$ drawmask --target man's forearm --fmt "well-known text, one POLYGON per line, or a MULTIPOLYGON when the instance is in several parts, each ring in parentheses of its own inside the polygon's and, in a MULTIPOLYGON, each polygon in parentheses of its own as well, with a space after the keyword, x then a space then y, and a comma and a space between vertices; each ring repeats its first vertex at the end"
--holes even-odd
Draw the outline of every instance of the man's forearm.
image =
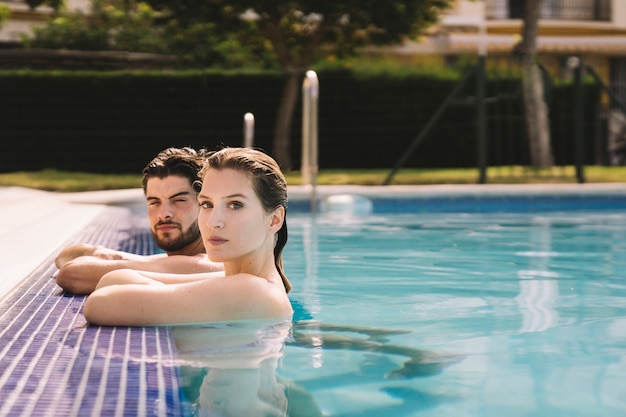
POLYGON ((181 255, 169 256, 162 254, 147 256, 134 255, 129 259, 104 259, 94 256, 84 256, 66 263, 59 271, 56 278, 58 285, 68 292, 76 294, 88 294, 94 291, 99 281, 104 274, 119 269, 129 269, 159 273, 182 274, 204 273, 223 270, 223 265, 209 261, 206 255, 188 256, 181 255))

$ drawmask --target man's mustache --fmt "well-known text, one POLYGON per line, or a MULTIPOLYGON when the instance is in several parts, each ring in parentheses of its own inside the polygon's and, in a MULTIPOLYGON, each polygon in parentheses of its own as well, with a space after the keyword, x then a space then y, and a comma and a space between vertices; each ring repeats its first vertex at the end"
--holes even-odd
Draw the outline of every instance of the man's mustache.
POLYGON ((180 224, 172 221, 159 221, 154 225, 157 227, 163 225, 173 225, 179 227, 180 227, 180 224))

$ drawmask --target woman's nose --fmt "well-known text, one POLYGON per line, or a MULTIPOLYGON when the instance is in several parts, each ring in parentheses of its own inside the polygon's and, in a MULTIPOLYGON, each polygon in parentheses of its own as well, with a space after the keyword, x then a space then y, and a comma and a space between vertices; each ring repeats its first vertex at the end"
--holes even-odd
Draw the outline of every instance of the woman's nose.
POLYGON ((215 207, 211 209, 211 210, 207 220, 207 225, 212 228, 215 229, 219 229, 224 227, 224 223, 223 214, 219 208, 215 207))

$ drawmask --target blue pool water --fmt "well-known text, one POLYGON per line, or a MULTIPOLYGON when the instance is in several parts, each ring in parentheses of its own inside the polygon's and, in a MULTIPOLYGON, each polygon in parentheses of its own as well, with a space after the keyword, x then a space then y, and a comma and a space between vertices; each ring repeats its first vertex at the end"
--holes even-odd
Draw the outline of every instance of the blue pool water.
POLYGON ((626 208, 604 199, 590 199, 586 206, 566 201, 561 205, 551 200, 548 205, 528 205, 528 201, 490 210, 453 210, 449 203, 443 210, 407 202, 404 209, 375 207, 371 213, 318 213, 315 217, 297 210, 289 214, 290 239, 285 252, 285 269, 295 287, 291 294, 296 310, 294 330, 276 367, 278 379, 305 394, 308 403, 291 415, 358 416, 516 416, 553 417, 624 416, 626 412, 626 208))
MULTIPOLYGON (((626 416, 626 190, 600 192, 594 187, 584 192, 570 187, 575 193, 541 189, 539 193, 504 195, 509 189, 472 191, 462 195, 396 197, 397 189, 371 200, 342 195, 324 198, 315 216, 307 213, 308 201, 291 201, 289 211, 290 241, 286 247, 285 267, 295 289, 290 295, 295 311, 293 319, 140 328, 87 326, 81 313, 86 297, 62 294, 53 278, 56 269, 50 257, 6 297, 0 307, 0 415, 178 415, 223 417, 482 416, 626 416)), ((75 239, 143 254, 156 250, 148 227, 144 205, 108 208, 75 239)), ((370 196, 381 193, 381 189, 363 192, 370 196)))

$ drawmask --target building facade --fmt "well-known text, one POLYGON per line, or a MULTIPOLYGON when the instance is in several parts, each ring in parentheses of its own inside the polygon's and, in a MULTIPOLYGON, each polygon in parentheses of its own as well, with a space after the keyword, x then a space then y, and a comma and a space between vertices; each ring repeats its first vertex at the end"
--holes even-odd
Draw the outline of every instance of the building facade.
MULTIPOLYGON (((586 64, 592 66, 605 82, 626 103, 626 0, 543 0, 539 24, 538 51, 543 64, 550 70, 551 74, 567 76, 570 71, 567 64, 572 57, 582 58, 586 64)), ((385 48, 383 53, 389 53, 409 59, 427 54, 450 60, 463 56, 482 53, 488 56, 511 56, 514 46, 521 40, 522 18, 526 0, 457 0, 451 9, 444 11, 440 24, 430 29, 427 36, 420 40, 408 42, 401 46, 385 48)), ((0 0, 12 10, 9 19, 0 29, 0 48, 18 45, 21 34, 31 34, 34 26, 43 24, 53 11, 44 6, 31 11, 24 0, 0 0)), ((66 0, 67 9, 71 11, 78 10, 88 13, 92 0, 66 0)))
MULTIPOLYGON (((572 73, 567 63, 574 57, 582 59, 584 63, 594 68, 608 86, 626 103, 626 0, 543 0, 539 19, 538 53, 542 63, 556 76, 567 76, 572 73)), ((480 53, 493 57, 512 56, 515 45, 521 40, 525 0, 485 0, 479 1, 459 0, 443 14, 440 24, 430 30, 428 36, 416 42, 410 42, 393 50, 399 54, 438 54, 449 59, 463 55, 480 53)))
MULTIPOLYGON (((24 0, 0 0, 0 4, 7 6, 10 10, 9 19, 0 26, 0 48, 9 48, 19 46, 21 35, 32 35, 34 27, 41 26, 45 24, 53 12, 52 8, 45 6, 39 6, 33 11, 24 0)), ((80 11, 86 13, 91 9, 91 0, 65 0, 65 6, 68 11, 80 11)))

